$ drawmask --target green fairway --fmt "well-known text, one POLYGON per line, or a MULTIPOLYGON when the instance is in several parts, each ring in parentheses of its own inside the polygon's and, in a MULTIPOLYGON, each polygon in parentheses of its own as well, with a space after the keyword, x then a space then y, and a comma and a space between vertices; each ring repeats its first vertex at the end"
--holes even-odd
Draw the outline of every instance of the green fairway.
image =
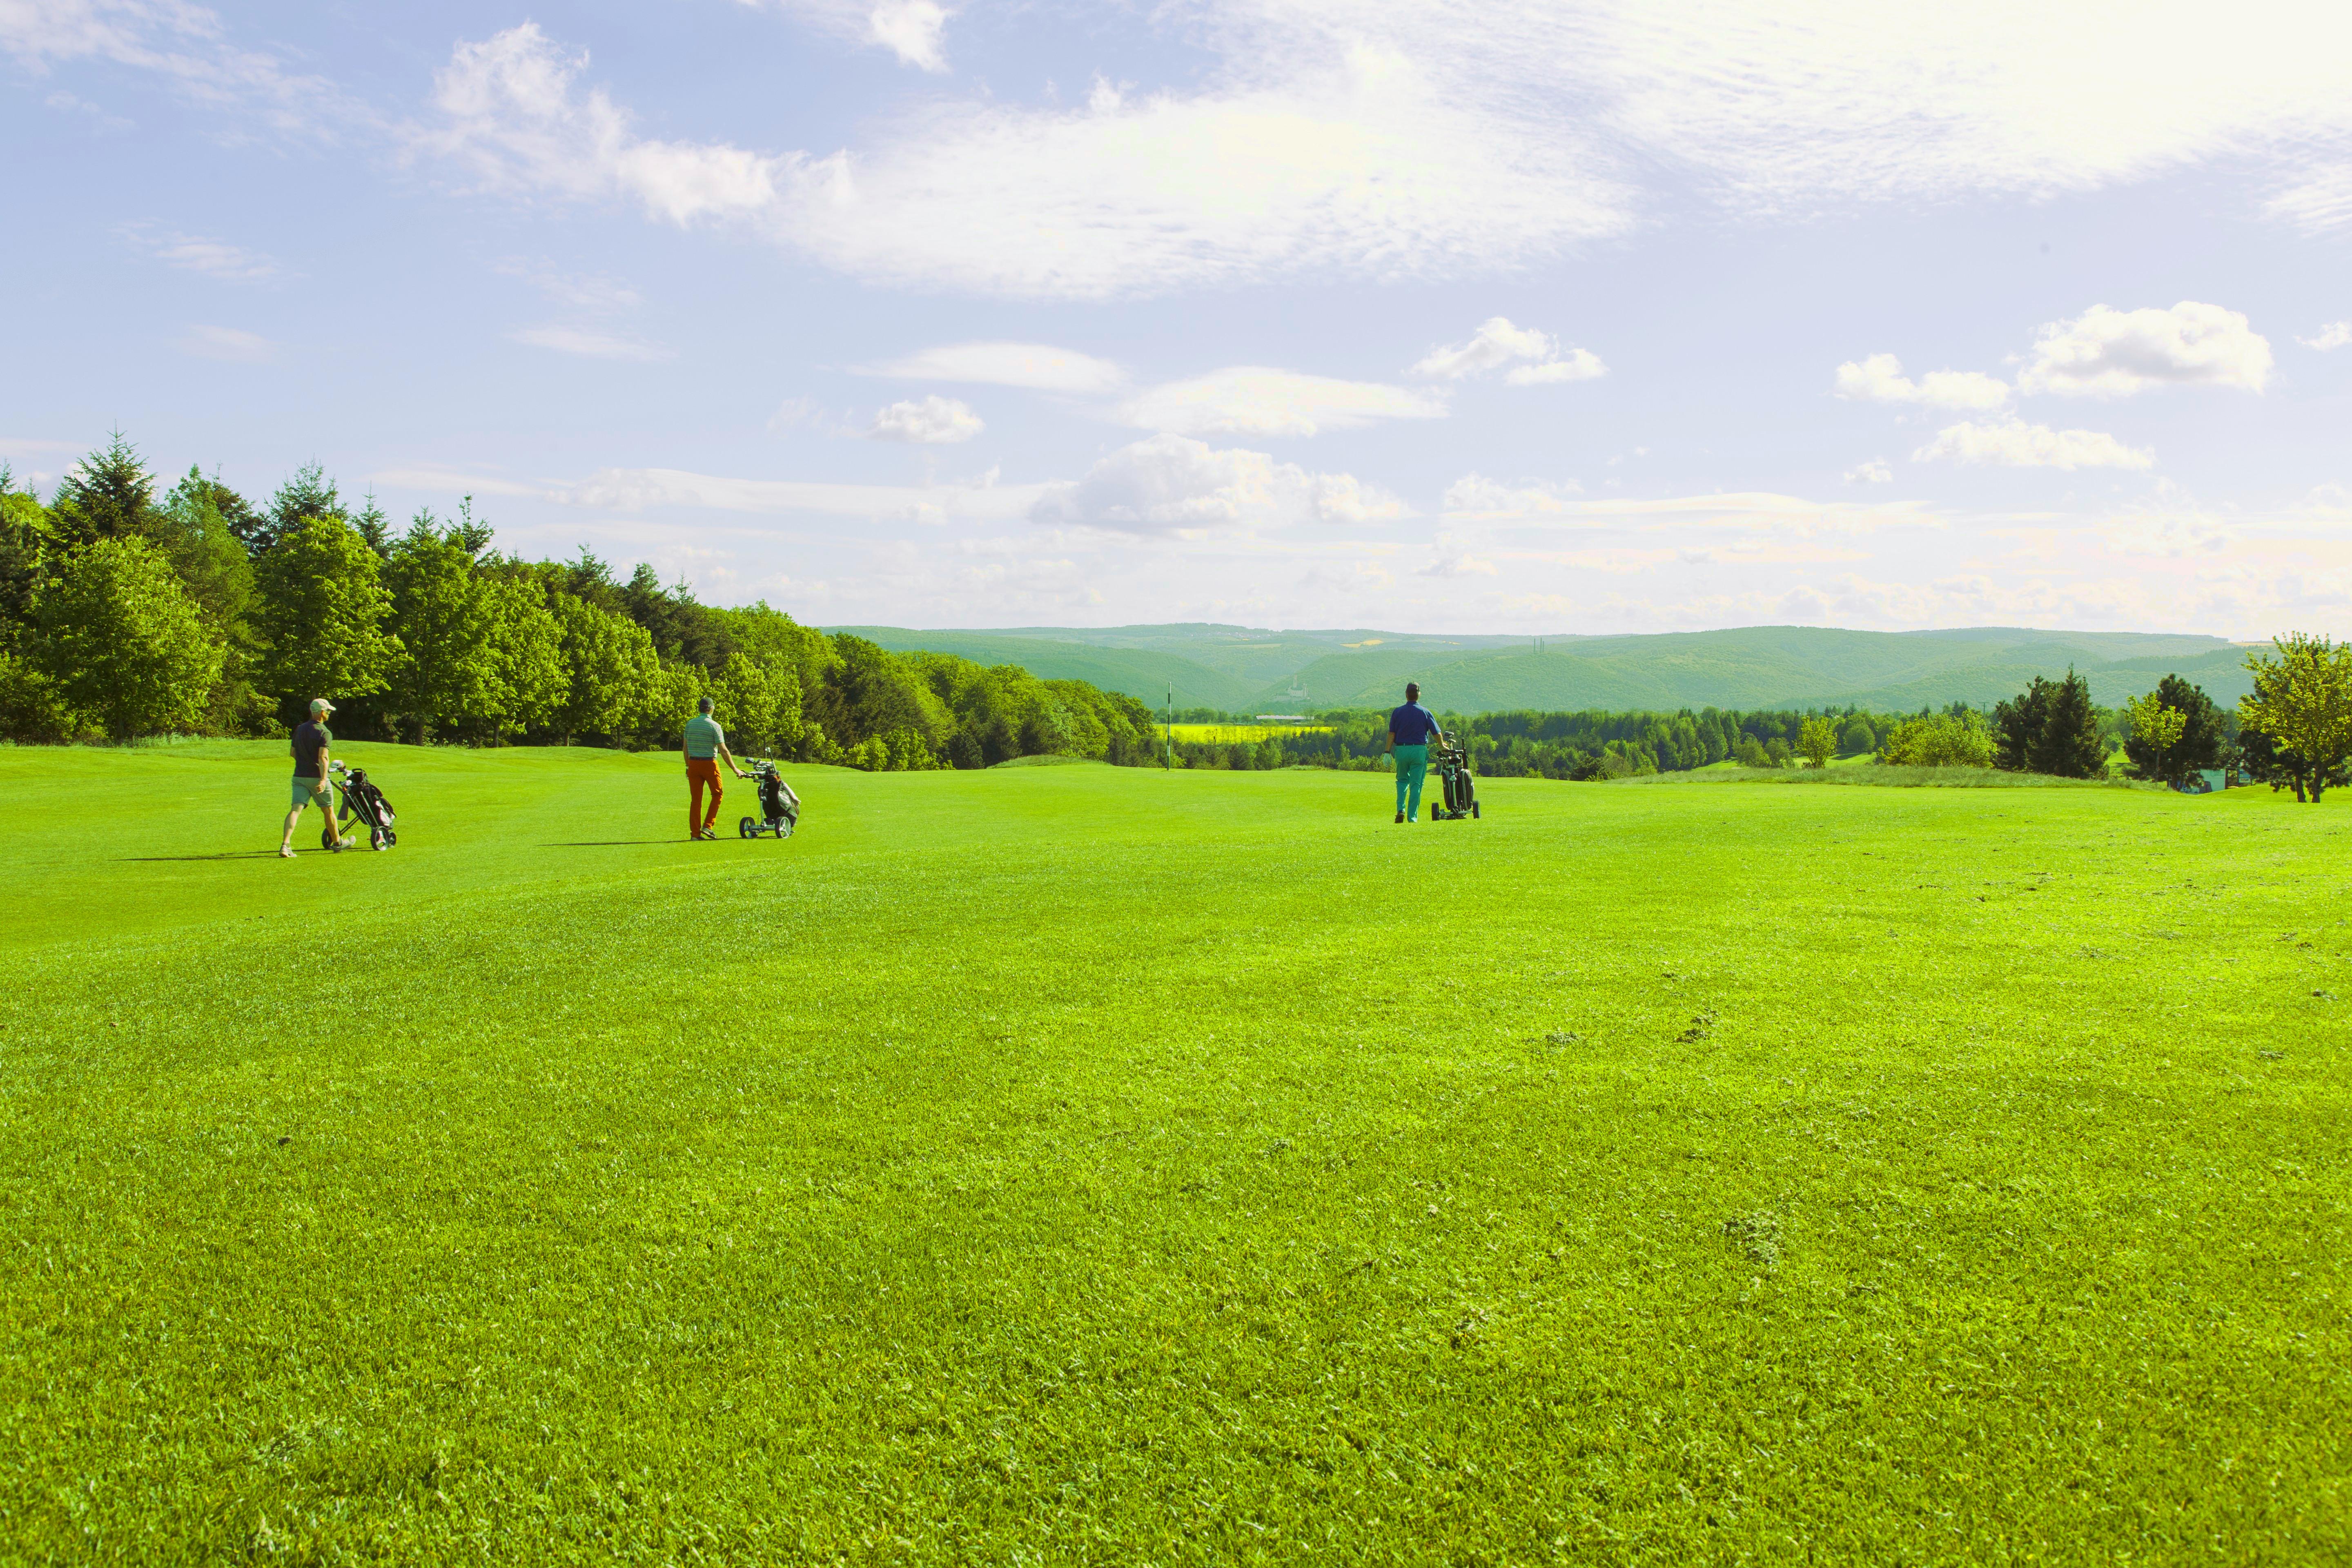
POLYGON ((2101 787, 1937 789, 1482 780, 1483 821, 1394 827, 1386 775, 1036 767, 897 774, 788 769, 807 814, 789 842, 732 838, 751 790, 730 779, 723 843, 687 843, 675 755, 348 746, 399 808, 398 849, 278 859, 284 746, 217 742, 150 750, 0 750, 0 1562, 1029 1563, 2340 1562, 2351 1558, 2352 793, 2309 809, 2263 790, 2204 798, 2101 787))

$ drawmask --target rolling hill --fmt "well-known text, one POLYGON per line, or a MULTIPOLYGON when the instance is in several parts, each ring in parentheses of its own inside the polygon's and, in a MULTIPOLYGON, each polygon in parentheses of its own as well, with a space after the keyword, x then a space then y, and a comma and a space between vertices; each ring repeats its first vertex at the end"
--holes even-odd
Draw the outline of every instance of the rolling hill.
POLYGON ((1177 704, 1248 712, 1393 705, 1407 679, 1419 680, 1431 704, 1450 710, 1722 708, 1749 709, 1849 704, 1899 712, 1960 700, 1982 705, 2016 694, 2034 675, 2059 676, 2071 667, 2088 676, 2095 700, 2108 706, 2151 689, 2167 672, 2191 679, 2224 705, 2250 689, 2240 647, 2212 637, 1985 627, 1902 634, 1785 626, 1633 636, 1533 638, 1487 636, 1439 637, 1365 630, 1285 631, 1193 623, 1154 626, 923 631, 892 627, 841 627, 897 650, 927 649, 1022 666, 1045 679, 1083 679, 1159 705, 1172 684, 1177 704))

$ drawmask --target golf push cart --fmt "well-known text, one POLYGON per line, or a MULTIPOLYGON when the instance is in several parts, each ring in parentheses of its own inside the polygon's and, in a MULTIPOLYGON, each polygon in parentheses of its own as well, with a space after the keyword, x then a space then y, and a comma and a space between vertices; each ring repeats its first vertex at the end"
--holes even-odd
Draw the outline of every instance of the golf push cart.
POLYGON ((1432 758, 1442 785, 1442 803, 1433 805, 1431 821, 1476 819, 1481 816, 1466 748, 1456 744, 1454 736, 1442 731, 1432 758))
POLYGON ((331 816, 321 834, 322 848, 333 848, 345 830, 356 823, 366 824, 371 849, 383 851, 397 845, 394 810, 381 790, 369 780, 365 771, 336 762, 330 764, 341 794, 340 826, 331 816))
POLYGON ((757 759, 745 759, 754 773, 762 816, 760 820, 747 815, 740 819, 739 833, 744 839, 754 839, 764 835, 781 839, 793 835, 802 805, 789 786, 784 784, 775 762, 757 759))

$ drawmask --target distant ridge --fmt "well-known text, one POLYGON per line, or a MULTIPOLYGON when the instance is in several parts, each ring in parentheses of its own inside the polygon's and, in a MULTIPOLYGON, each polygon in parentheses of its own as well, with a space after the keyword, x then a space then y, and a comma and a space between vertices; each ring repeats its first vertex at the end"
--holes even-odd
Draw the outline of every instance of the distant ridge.
POLYGON ((1288 705, 1381 707, 1396 703, 1406 680, 1419 680, 1431 705, 1452 710, 1721 708, 1744 710, 1851 704, 1888 712, 1961 701, 1983 705, 2015 694, 2035 675, 2060 676, 2071 666, 2088 677, 2095 700, 2107 706, 2150 690, 2168 672, 2194 680, 2224 705, 2251 689, 2241 647, 2215 637, 1984 627, 1897 633, 1786 626, 1606 637, 1516 637, 1402 634, 1367 629, 1281 632, 1207 623, 1097 628, 1035 627, 925 631, 879 626, 836 626, 896 650, 932 649, 987 663, 1017 663, 1043 679, 1080 679, 1159 704, 1172 683, 1177 705, 1257 712, 1288 705))

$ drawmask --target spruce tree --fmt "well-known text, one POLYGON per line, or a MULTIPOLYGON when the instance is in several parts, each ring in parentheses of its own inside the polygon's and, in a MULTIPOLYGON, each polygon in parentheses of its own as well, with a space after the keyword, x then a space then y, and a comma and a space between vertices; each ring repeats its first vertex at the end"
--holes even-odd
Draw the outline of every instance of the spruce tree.
POLYGON ((273 495, 268 513, 251 518, 241 535, 250 552, 257 556, 267 553, 284 537, 312 520, 326 519, 346 525, 351 519, 340 500, 335 484, 324 476, 321 467, 315 460, 305 465, 273 495))
POLYGON ((59 544, 68 550, 102 539, 151 538, 154 533, 154 480, 135 447, 118 431, 112 432, 108 447, 87 456, 61 480, 48 510, 53 530, 59 544))

